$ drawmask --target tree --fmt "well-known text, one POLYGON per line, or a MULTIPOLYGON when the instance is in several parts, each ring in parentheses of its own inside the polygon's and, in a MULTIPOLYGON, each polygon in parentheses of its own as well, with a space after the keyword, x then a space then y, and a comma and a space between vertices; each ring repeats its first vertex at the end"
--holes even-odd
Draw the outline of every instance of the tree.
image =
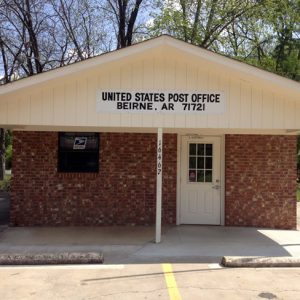
POLYGON ((300 0, 249 0, 245 1, 237 0, 199 0, 195 1, 189 0, 162 1, 158 0, 159 11, 153 14, 154 21, 149 27, 149 35, 154 36, 166 33, 192 43, 260 67, 296 80, 300 80, 300 0))
MULTIPOLYGON (((139 12, 143 9, 143 16, 147 15, 146 11, 148 0, 22 0, 1 0, 0 5, 0 57, 1 61, 0 70, 4 75, 0 82, 4 84, 25 76, 31 76, 59 66, 63 66, 78 61, 109 51, 113 48, 122 48, 132 44, 137 30, 143 23, 143 18, 138 18, 139 12), (113 37, 112 32, 115 32, 115 40, 113 37)), ((5 130, 0 128, 0 178, 4 176, 5 130)))
POLYGON ((104 31, 105 24, 102 12, 97 10, 96 2, 91 0, 50 0, 54 14, 53 19, 57 21, 54 39, 61 50, 61 58, 60 65, 68 64, 72 62, 86 59, 111 49, 105 45, 108 34, 104 31), (60 34, 60 41, 58 41, 57 36, 58 31, 60 34))
POLYGON ((0 69, 5 74, 1 83, 6 83, 21 77, 30 76, 59 66, 63 66, 78 61, 118 48, 126 47, 132 44, 139 30, 143 27, 148 14, 147 10, 150 6, 151 0, 26 0, 22 1, 16 0, 1 0, 0 5, 0 57, 2 61, 0 69))
POLYGON ((143 17, 138 18, 139 13, 147 17, 147 10, 152 7, 150 6, 151 1, 147 0, 107 0, 98 7, 105 12, 105 16, 107 28, 112 30, 114 32, 116 41, 117 41, 116 47, 117 49, 126 47, 132 45, 134 40, 134 36, 138 33, 137 29, 143 26, 144 21, 143 17))
MULTIPOLYGON (((49 16, 45 13, 46 5, 46 1, 42 0, 26 0, 22 1, 14 0, 3 0, 0 12, 0 16, 2 20, 1 32, 2 50, 2 54, 3 62, 5 59, 3 53, 6 49, 9 54, 7 57, 6 62, 8 62, 8 58, 9 56, 16 66, 20 67, 25 74, 29 76, 43 71, 47 62, 51 49, 46 46, 47 40, 46 36, 49 26, 49 16)), ((14 70, 14 65, 10 68, 14 70)))
POLYGON ((291 77, 293 79, 300 80, 300 0, 289 0, 287 1, 279 0, 274 7, 272 16, 269 17, 273 25, 275 34, 275 47, 273 53, 273 57, 275 61, 275 70, 280 74, 291 77))
POLYGON ((158 1, 161 10, 155 17, 153 26, 149 28, 153 35, 158 35, 162 33, 167 33, 182 39, 185 41, 207 48, 212 47, 230 25, 237 21, 246 14, 249 14, 256 6, 261 5, 262 1, 246 0, 189 0, 179 0, 169 1, 158 1))

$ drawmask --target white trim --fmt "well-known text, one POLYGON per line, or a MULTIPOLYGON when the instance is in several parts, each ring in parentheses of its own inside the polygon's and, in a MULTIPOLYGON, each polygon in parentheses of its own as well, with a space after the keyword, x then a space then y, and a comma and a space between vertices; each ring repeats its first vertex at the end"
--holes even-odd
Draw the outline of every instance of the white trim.
POLYGON ((181 203, 180 199, 181 191, 181 143, 182 135, 178 134, 177 135, 177 174, 176 193, 176 225, 180 225, 181 223, 180 219, 181 203))
POLYGON ((162 128, 158 128, 157 133, 157 166, 156 175, 157 173, 156 180, 156 217, 155 238, 155 242, 160 244, 161 240, 161 227, 162 205, 162 178, 163 158, 162 160, 163 154, 163 132, 162 128), (160 156, 161 158, 158 157, 160 156))
MULTIPOLYGON (((221 135, 204 135, 202 134, 200 135, 207 138, 212 137, 220 137, 220 178, 221 182, 220 201, 220 226, 225 226, 225 134, 221 135)), ((176 198, 176 225, 181 225, 181 217, 180 213, 181 209, 181 165, 182 137, 186 135, 177 133, 177 175, 176 198)))
MULTIPOLYGON (((93 131, 98 132, 122 132, 151 133, 157 133, 157 127, 122 127, 118 126, 112 127, 90 126, 60 126, 52 125, 48 126, 40 125, 1 125, 3 128, 12 130, 23 131, 68 131, 89 132, 93 131)), ((297 131, 287 133, 286 129, 245 129, 223 128, 201 128, 203 129, 193 128, 188 129, 186 128, 164 128, 164 133, 184 135, 187 131, 191 134, 197 134, 205 136, 221 136, 224 134, 256 135, 298 135, 297 131)))
POLYGON ((225 182, 225 135, 222 135, 221 138, 220 160, 221 166, 220 174, 221 176, 221 209, 220 222, 221 226, 224 226, 225 224, 225 182))
POLYGON ((169 36, 165 36, 169 39, 164 40, 166 44, 172 46, 190 54, 200 57, 205 60, 213 62, 237 71, 248 74, 261 79, 269 82, 275 85, 279 85, 284 87, 288 89, 292 89, 300 93, 300 84, 297 82, 288 78, 278 75, 268 71, 263 70, 259 68, 233 59, 225 56, 191 44, 185 42, 181 40, 176 39, 169 36))
POLYGON ((164 44, 164 36, 156 38, 143 42, 137 44, 129 47, 102 54, 98 56, 94 57, 62 67, 47 71, 43 73, 37 74, 33 76, 21 79, 17 81, 6 84, 0 87, 0 95, 38 84, 42 83, 49 80, 56 79, 63 76, 69 75, 102 65, 108 63, 128 57, 159 46, 164 44))
POLYGON ((135 55, 160 46, 165 45, 176 48, 182 51, 199 57, 206 60, 245 74, 253 76, 254 78, 261 79, 277 86, 280 86, 293 91, 300 92, 300 85, 299 83, 289 79, 258 68, 213 52, 163 34, 162 36, 145 41, 126 48, 121 49, 88 59, 84 61, 52 70, 26 78, 7 84, 0 86, 0 95, 8 93, 53 79, 72 74, 102 65, 114 61, 119 60, 126 57, 135 55))

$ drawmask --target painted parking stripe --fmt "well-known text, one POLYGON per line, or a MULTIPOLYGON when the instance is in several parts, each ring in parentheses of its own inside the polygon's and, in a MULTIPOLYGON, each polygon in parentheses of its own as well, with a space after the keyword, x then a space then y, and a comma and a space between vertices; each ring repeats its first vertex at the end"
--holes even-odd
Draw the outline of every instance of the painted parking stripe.
POLYGON ((170 299, 171 300, 180 300, 182 299, 178 289, 175 277, 173 273, 172 266, 171 264, 162 264, 162 266, 168 291, 170 299))

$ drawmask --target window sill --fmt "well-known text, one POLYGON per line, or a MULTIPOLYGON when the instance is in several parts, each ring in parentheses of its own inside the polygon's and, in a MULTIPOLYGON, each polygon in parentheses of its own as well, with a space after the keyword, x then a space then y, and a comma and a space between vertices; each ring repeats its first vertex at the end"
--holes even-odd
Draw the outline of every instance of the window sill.
POLYGON ((99 175, 99 173, 81 172, 57 172, 58 178, 97 178, 99 175))

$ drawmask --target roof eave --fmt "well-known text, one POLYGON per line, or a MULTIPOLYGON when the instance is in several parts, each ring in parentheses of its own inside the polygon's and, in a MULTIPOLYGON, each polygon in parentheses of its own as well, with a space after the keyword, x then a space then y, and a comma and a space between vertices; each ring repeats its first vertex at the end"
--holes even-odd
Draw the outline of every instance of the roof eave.
POLYGON ((131 55, 142 53, 144 51, 152 49, 160 46, 165 43, 166 36, 160 36, 160 37, 150 40, 145 41, 128 47, 101 54, 101 55, 87 59, 82 61, 58 68, 41 73, 15 81, 6 84, 0 87, 0 95, 5 94, 24 88, 28 87, 65 76, 74 74, 75 73, 86 70, 93 67, 98 66, 127 57, 131 55))
POLYGON ((129 56, 138 54, 151 49, 164 45, 176 48, 182 51, 193 55, 200 58, 254 77, 274 85, 300 93, 300 83, 292 80, 247 64, 227 57, 225 56, 185 42, 168 35, 164 35, 124 48, 110 52, 76 63, 42 73, 0 86, 0 95, 5 94, 24 88, 45 82, 49 80, 60 78, 60 77, 73 74, 77 72, 84 71, 90 68, 112 62, 129 56))

